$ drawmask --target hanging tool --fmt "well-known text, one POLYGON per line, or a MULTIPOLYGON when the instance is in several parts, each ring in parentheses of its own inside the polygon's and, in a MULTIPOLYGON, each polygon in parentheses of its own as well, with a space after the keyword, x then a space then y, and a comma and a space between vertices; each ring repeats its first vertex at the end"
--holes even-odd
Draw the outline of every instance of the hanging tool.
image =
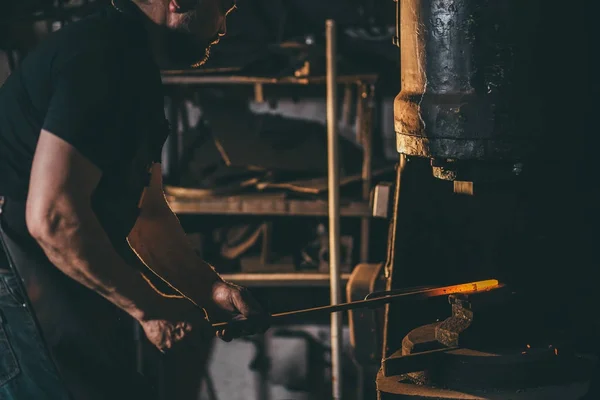
MULTIPOLYGON (((486 280, 448 286, 417 289, 409 289, 398 291, 372 293, 364 300, 345 303, 335 305, 331 305, 274 314, 270 316, 270 322, 317 314, 331 313, 351 310, 361 308, 375 308, 391 302, 422 300, 435 297, 445 296, 453 294, 473 294, 497 289, 503 286, 497 279, 486 280)), ((226 329, 235 332, 235 336, 242 336, 246 333, 252 332, 253 321, 250 319, 241 319, 227 322, 217 323, 212 325, 215 330, 221 330, 226 329)))

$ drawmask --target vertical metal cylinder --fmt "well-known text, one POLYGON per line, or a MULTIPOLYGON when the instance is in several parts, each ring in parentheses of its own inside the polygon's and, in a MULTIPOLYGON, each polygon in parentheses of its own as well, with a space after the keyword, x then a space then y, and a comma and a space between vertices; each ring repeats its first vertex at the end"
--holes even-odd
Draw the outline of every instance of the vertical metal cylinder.
MULTIPOLYGON (((497 1, 459 0, 404 0, 398 3, 399 38, 402 88, 395 101, 394 109, 398 152, 408 155, 435 159, 434 171, 447 168, 455 170, 448 162, 475 165, 492 161, 512 175, 514 165, 530 158, 543 142, 542 105, 535 61, 541 0, 521 1, 517 0, 497 1)), ((446 176, 440 171, 438 178, 455 180, 454 174, 446 176)))
MULTIPOLYGON (((334 20, 326 20, 326 56, 327 78, 327 121, 328 143, 328 193, 330 276, 331 305, 339 304, 341 300, 340 265, 340 212, 339 189, 339 167, 337 113, 337 104, 336 25, 334 20)), ((332 399, 341 399, 342 377, 341 363, 342 337, 342 313, 331 313, 331 354, 332 376, 332 399)))

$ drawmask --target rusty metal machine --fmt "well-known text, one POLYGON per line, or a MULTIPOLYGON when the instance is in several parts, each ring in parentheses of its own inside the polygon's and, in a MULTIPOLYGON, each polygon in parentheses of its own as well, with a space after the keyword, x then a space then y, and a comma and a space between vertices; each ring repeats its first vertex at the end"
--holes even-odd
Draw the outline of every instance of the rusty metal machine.
POLYGON ((559 263, 550 243, 569 249, 565 225, 550 233, 544 221, 548 220, 552 191, 542 192, 539 176, 550 175, 546 157, 556 153, 556 141, 549 136, 543 70, 539 50, 543 2, 536 0, 397 0, 397 34, 394 40, 401 52, 401 90, 394 103, 395 127, 399 157, 386 263, 379 265, 359 265, 348 285, 348 298, 355 301, 361 294, 384 284, 386 290, 458 280, 497 278, 509 284, 500 290, 472 295, 449 295, 449 304, 431 303, 412 308, 387 305, 383 316, 353 312, 350 317, 355 358, 365 361, 382 360, 376 381, 378 399, 579 399, 586 394, 596 358, 581 350, 573 336, 552 325, 547 292, 551 290, 541 265, 559 263), (361 321, 373 319, 375 328, 361 328, 361 321), (382 335, 381 349, 373 339, 382 335), (547 239, 552 236, 562 236, 562 242, 547 239))
POLYGON ((542 4, 536 0, 525 5, 517 1, 504 1, 500 2, 463 0, 404 0, 397 2, 398 18, 398 44, 400 48, 402 88, 395 102, 395 128, 397 135, 397 150, 401 155, 429 158, 436 178, 458 182, 488 181, 520 173, 525 160, 529 158, 542 140, 542 133, 538 127, 541 115, 540 93, 535 87, 533 55, 531 51, 535 46, 536 8, 542 4))

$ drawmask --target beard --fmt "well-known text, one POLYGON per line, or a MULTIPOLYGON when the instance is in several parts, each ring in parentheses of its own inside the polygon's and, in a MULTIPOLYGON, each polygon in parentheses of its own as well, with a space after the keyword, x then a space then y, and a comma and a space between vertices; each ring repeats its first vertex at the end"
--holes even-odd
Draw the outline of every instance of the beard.
POLYGON ((210 45, 202 44, 191 35, 179 32, 170 31, 167 37, 167 54, 170 63, 179 68, 194 68, 203 65, 208 59, 210 52, 210 45))
POLYGON ((183 18, 180 25, 177 29, 168 29, 167 36, 167 55, 171 64, 177 68, 196 68, 206 63, 210 55, 210 50, 212 41, 202 41, 192 34, 191 27, 196 19, 196 11, 191 11, 184 14, 183 18))

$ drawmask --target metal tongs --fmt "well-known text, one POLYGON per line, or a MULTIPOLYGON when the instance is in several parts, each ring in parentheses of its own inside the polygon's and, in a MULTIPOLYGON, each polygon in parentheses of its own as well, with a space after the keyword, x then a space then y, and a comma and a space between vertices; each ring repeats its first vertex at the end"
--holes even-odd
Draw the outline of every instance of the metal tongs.
MULTIPOLYGON (((392 302, 422 300, 430 298, 450 295, 455 294, 471 294, 484 292, 504 287, 497 279, 486 280, 448 286, 406 289, 371 293, 363 300, 333 305, 323 306, 280 313, 270 315, 267 321, 261 321, 261 323, 267 322, 270 324, 277 321, 316 314, 346 311, 363 308, 376 308, 392 302)), ((252 327, 257 324, 251 319, 240 319, 227 322, 217 323, 212 325, 215 330, 219 330, 226 329, 233 332, 235 336, 242 336, 253 332, 252 327)))

